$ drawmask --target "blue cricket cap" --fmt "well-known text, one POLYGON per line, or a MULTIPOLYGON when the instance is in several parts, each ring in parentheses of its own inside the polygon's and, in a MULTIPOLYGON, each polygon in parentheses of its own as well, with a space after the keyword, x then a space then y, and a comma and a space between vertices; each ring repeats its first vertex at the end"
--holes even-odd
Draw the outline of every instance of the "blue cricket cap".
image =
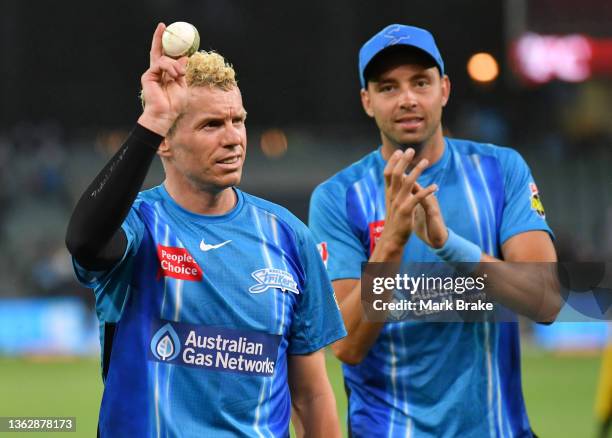
POLYGON ((361 47, 359 54, 359 76, 362 87, 366 88, 366 80, 364 76, 364 72, 370 62, 381 52, 391 46, 403 45, 413 47, 423 51, 433 59, 443 76, 444 72, 444 63, 435 42, 433 35, 425 29, 412 26, 397 24, 393 24, 386 27, 376 34, 361 47))

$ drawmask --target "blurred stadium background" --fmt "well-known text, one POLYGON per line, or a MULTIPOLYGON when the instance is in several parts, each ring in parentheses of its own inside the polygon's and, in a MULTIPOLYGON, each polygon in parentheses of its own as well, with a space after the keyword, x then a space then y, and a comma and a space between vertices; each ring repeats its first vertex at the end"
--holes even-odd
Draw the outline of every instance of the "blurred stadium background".
MULTIPOLYGON (((217 49, 236 66, 248 114, 249 154, 245 169, 243 189, 282 204, 306 221, 310 191, 321 181, 378 145, 377 130, 360 108, 356 62, 359 45, 387 23, 400 22, 429 28, 436 36, 452 82, 451 99, 443 120, 450 135, 515 147, 527 158, 538 183, 561 261, 610 260, 612 246, 612 3, 602 0, 539 0, 387 1, 377 7, 374 2, 350 0, 283 2, 188 0, 114 1, 100 2, 4 0, 0 16, 0 344, 0 416, 77 416, 78 436, 94 436, 101 391, 97 322, 93 310, 94 294, 75 283, 63 238, 70 212, 84 188, 120 144, 139 114, 139 79, 147 64, 150 38, 157 22, 190 21, 200 30, 203 49, 217 49)), ((548 327, 523 324, 523 383, 529 414, 535 430, 543 437, 587 437, 595 435, 593 406, 601 352, 608 336, 606 323, 558 323, 548 327)), ((328 364, 344 421, 345 402, 338 362, 330 356, 328 364)), ((161 166, 156 162, 147 180, 148 187, 162 181, 161 166)))

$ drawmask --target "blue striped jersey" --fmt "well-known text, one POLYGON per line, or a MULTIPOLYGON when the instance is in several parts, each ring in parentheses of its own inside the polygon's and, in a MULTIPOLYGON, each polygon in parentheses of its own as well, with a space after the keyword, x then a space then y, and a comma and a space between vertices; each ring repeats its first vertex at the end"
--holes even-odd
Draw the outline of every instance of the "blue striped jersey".
MULTIPOLYGON (((513 323, 441 323, 406 321, 386 324, 376 342, 359 365, 343 365, 345 384, 349 401, 349 425, 353 437, 522 437, 531 435, 521 390, 518 326, 513 323)), ((499 258, 501 245, 513 235, 532 230, 544 230, 552 234, 545 220, 538 192, 529 169, 520 155, 511 149, 445 137, 445 149, 441 159, 424 171, 418 181, 423 187, 435 183, 440 187, 437 195, 445 222, 456 233, 480 246, 484 252, 499 258)), ((318 186, 311 198, 309 225, 322 251, 331 280, 360 278, 362 263, 367 261, 384 226, 385 200, 383 170, 386 164, 379 148, 318 186)), ((425 244, 413 234, 407 242, 403 257, 404 262, 442 262, 425 244)))
POLYGON ((99 419, 99 432, 102 437, 288 437, 291 407, 288 383, 287 356, 312 353, 346 334, 323 263, 309 229, 285 209, 236 189, 237 204, 229 213, 217 216, 200 215, 185 210, 170 197, 162 185, 139 194, 122 226, 128 239, 128 247, 122 260, 109 272, 88 272, 74 262, 77 278, 95 291, 97 315, 100 321, 104 387, 99 419))

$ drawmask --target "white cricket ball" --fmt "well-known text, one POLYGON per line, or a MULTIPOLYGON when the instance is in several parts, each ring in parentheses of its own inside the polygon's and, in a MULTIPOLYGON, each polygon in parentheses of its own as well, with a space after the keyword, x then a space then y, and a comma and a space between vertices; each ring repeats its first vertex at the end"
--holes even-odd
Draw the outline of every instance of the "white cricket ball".
POLYGON ((162 46, 164 54, 173 58, 179 58, 183 56, 190 56, 199 49, 200 39, 198 31, 192 24, 185 22, 175 22, 167 26, 162 36, 162 46))

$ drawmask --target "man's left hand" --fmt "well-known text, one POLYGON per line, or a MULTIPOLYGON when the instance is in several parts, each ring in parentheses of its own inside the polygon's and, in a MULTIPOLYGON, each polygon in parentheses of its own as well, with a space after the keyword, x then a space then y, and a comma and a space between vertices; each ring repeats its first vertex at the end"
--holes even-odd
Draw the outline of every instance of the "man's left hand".
MULTIPOLYGON (((436 197, 435 193, 433 193, 421 200, 414 210, 414 230, 418 237, 422 240, 429 246, 435 249, 441 248, 446 243, 448 236, 448 231, 441 213, 439 204, 436 197)), ((421 190, 419 184, 415 182, 413 190, 421 190)))

